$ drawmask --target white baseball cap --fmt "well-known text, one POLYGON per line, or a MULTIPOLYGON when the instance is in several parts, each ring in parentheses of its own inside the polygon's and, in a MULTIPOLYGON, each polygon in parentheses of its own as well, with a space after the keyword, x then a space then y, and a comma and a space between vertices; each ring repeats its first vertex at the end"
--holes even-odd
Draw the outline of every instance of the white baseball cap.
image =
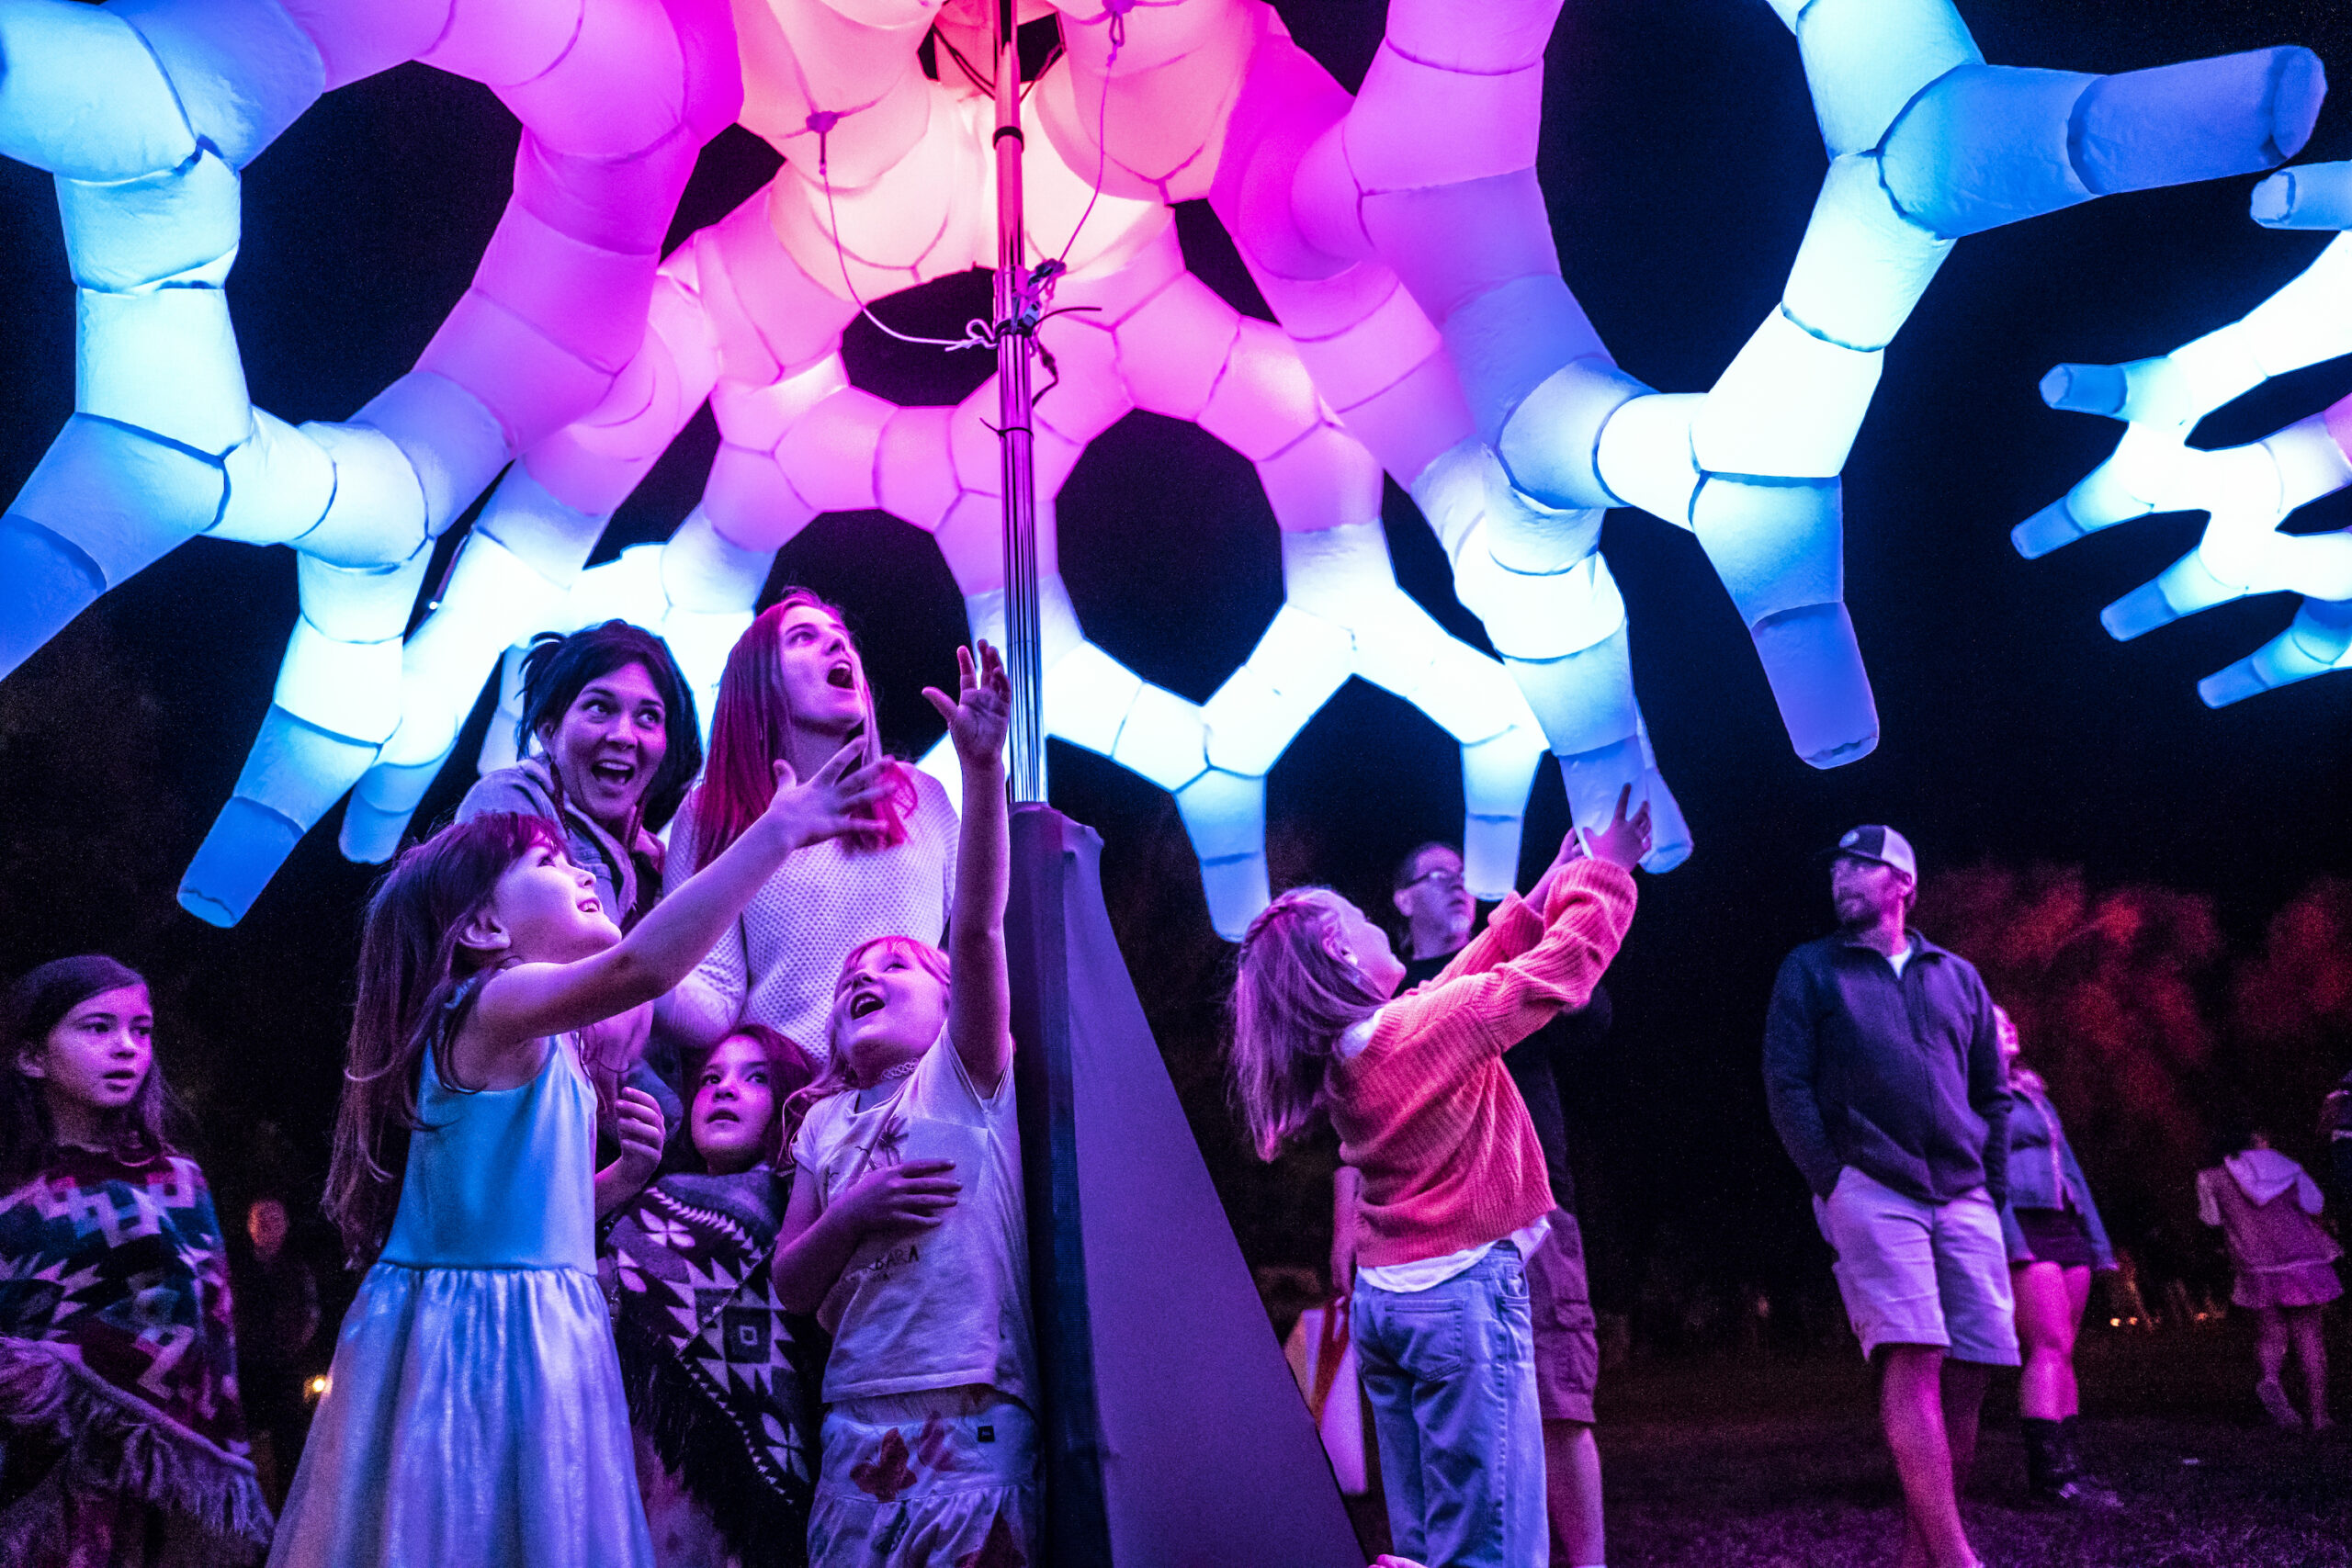
POLYGON ((1883 825, 1865 825, 1851 829, 1840 837, 1832 853, 1881 863, 1901 872, 1916 885, 1917 881, 1917 859, 1912 846, 1898 831, 1883 825))

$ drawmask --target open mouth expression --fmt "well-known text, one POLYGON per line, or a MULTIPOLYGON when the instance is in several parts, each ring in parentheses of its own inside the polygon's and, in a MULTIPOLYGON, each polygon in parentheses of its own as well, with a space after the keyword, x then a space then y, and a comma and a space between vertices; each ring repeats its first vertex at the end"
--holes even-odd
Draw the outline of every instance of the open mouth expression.
POLYGON ((945 1021, 945 991, 940 982, 896 948, 883 947, 865 954, 854 973, 846 977, 838 995, 842 1019, 836 1048, 850 1050, 873 1044, 921 1051, 932 1043, 945 1021))
POLYGON ((798 605, 787 613, 781 629, 780 665, 787 697, 796 717, 832 725, 851 724, 864 719, 865 707, 864 682, 854 650, 843 627, 831 615, 810 605, 798 605))
POLYGON ((660 768, 667 749, 666 708, 649 671, 634 662, 609 672, 584 686, 557 726, 541 728, 541 739, 576 806, 598 821, 616 828, 628 822, 660 768))

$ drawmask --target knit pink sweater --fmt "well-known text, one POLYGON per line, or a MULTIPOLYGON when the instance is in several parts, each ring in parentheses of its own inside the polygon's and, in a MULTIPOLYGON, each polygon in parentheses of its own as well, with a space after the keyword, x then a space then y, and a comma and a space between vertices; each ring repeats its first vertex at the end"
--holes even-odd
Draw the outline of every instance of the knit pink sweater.
POLYGON ((1604 861, 1575 861, 1555 880, 1543 918, 1514 895, 1504 899, 1481 934, 1435 979, 1392 1000, 1374 1015, 1371 1040, 1363 1051, 1332 1067, 1329 1115, 1340 1135, 1341 1159, 1363 1173, 1361 1260, 1371 1267, 1407 1263, 1497 1241, 1549 1213, 1553 1205, 1543 1154, 1527 1111, 1501 1060, 1502 1054, 1562 1010, 1581 1008, 1615 953, 1633 916, 1636 892, 1630 874, 1604 861))

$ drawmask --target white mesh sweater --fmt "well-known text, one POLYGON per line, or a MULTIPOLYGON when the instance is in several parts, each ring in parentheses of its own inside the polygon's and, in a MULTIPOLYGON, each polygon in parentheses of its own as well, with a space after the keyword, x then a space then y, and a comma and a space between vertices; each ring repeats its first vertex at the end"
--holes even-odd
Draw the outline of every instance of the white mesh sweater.
MULTIPOLYGON (((907 935, 937 944, 951 915, 960 822, 940 783, 911 768, 918 802, 908 817, 905 842, 881 851, 853 851, 835 839, 795 852, 755 894, 737 921, 672 998, 662 1014, 665 1032, 688 1049, 711 1046, 739 1021, 756 1021, 778 1029, 824 1064, 828 1055, 826 1025, 842 962, 854 947, 876 936, 907 935)), ((673 822, 664 872, 664 892, 673 891, 702 863, 693 825, 699 787, 673 822)))

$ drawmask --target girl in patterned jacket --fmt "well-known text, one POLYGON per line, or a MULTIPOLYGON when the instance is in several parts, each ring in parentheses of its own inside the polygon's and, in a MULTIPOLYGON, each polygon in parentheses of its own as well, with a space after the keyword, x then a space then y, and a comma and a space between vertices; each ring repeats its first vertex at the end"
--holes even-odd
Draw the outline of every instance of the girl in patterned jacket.
POLYGON ((7 994, 0 1037, 7 1055, 0 1083, 0 1562, 74 1568, 207 1568, 253 1562, 268 1543, 273 1521, 249 1457, 237 1389, 225 1248, 213 1201, 200 1169, 165 1137, 168 1094, 153 1055, 153 1013, 143 978, 111 958, 89 955, 57 960, 29 972, 7 994))

